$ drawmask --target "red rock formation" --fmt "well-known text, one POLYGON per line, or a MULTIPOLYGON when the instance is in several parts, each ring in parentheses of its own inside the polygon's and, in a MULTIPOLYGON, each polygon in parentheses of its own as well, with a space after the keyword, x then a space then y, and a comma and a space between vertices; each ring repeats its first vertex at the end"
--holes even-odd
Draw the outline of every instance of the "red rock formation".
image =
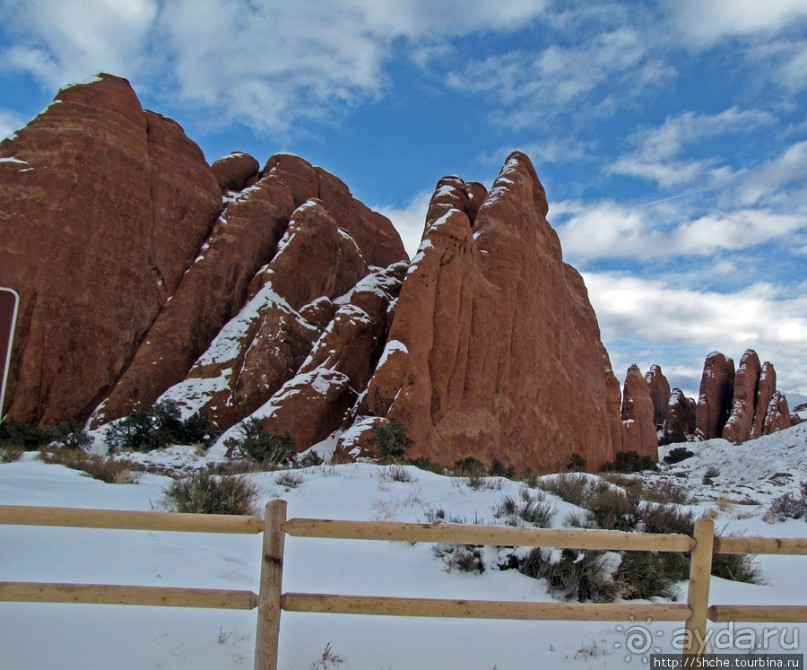
POLYGON ((218 185, 200 150, 175 122, 143 109, 127 81, 103 74, 92 82, 60 90, 50 107, 0 147, 0 164, 0 285, 16 288, 22 297, 10 376, 8 413, 16 420, 49 425, 73 416, 86 416, 105 395, 128 365, 163 304, 174 292, 222 208, 218 185))
POLYGON ((766 361, 762 366, 759 377, 755 401, 755 409, 752 428, 750 438, 755 439, 764 434, 764 425, 768 407, 773 397, 776 390, 776 372, 772 364, 766 361))
POLYGON ((657 429, 661 429, 664 423, 668 405, 669 405, 671 393, 669 382, 664 375, 660 366, 653 364, 645 375, 645 380, 648 386, 651 400, 653 404, 654 412, 654 421, 657 429))
POLYGON ((619 388, 600 340, 597 323, 580 275, 562 262, 559 239, 546 220, 547 206, 544 191, 527 156, 512 154, 481 206, 476 211, 476 189, 455 176, 441 180, 430 204, 423 240, 401 289, 385 353, 369 385, 367 403, 373 414, 404 422, 415 442, 410 453, 447 464, 470 454, 490 464, 495 459, 520 468, 547 471, 565 467, 575 452, 595 468, 612 459, 620 446, 619 388))
POLYGON ((654 404, 651 397, 650 387, 636 364, 630 366, 627 372, 622 395, 622 407, 621 416, 624 430, 622 451, 635 451, 641 456, 650 457, 653 461, 657 461, 658 453, 658 440, 654 418, 654 404))
POLYGON ((734 443, 742 443, 750 438, 755 412, 755 404, 760 371, 760 363, 758 355, 752 350, 747 350, 742 357, 734 378, 734 386, 731 413, 722 432, 723 438, 734 443))
POLYGON ((687 398, 681 389, 673 388, 666 412, 663 432, 665 444, 687 441, 695 433, 696 427, 697 404, 694 399, 687 398))
POLYGON ((788 428, 792 425, 786 397, 778 391, 776 391, 768 406, 763 432, 767 435, 788 428))
POLYGON ((696 435, 699 439, 706 440, 721 436, 723 428, 730 414, 735 372, 733 360, 718 352, 711 352, 706 358, 701 381, 697 409, 696 435))
POLYGON ((257 181, 259 170, 259 165, 256 159, 250 155, 242 152, 235 152, 216 161, 211 165, 211 169, 216 178, 222 193, 233 192, 240 192, 253 178, 257 181))

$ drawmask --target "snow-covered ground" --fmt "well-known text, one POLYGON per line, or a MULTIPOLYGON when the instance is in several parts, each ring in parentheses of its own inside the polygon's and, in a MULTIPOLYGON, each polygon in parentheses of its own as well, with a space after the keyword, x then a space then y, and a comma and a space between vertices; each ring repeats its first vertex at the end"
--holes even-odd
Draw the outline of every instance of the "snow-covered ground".
MULTIPOLYGON (((383 670, 644 667, 651 651, 676 652, 674 641, 683 624, 647 622, 535 622, 452 620, 283 613, 281 633, 281 667, 289 670, 323 668, 383 670), (342 662, 319 662, 327 646, 342 662)), ((195 670, 252 667, 256 612, 118 606, 0 603, 0 667, 8 670, 102 668, 191 668, 195 670)), ((257 590, 260 565, 260 536, 0 526, 0 580, 155 585, 257 590)), ((288 537, 283 589, 300 592, 527 601, 551 601, 545 582, 495 568, 495 549, 486 549, 487 569, 484 574, 449 572, 427 544, 317 540, 288 537)), ((289 501, 289 516, 346 519, 426 521, 430 510, 443 509, 449 517, 494 524, 493 508, 506 495, 518 497, 521 483, 493 479, 489 488, 471 489, 465 481, 411 468, 412 482, 392 481, 384 467, 366 464, 305 468, 301 485, 290 490, 276 483, 278 472, 253 475, 265 502, 278 497, 289 501)), ((685 445, 697 455, 647 477, 654 480, 671 479, 691 493, 698 515, 711 510, 720 532, 789 537, 807 537, 807 525, 801 521, 768 523, 762 519, 771 499, 807 481, 807 423, 738 447, 719 440, 685 445), (714 476, 704 484, 708 468, 714 476)), ((105 484, 62 466, 44 464, 31 452, 15 463, 0 465, 0 504, 159 510, 167 477, 144 473, 136 484, 105 484)), ((712 603, 807 605, 804 557, 760 556, 761 584, 753 585, 712 578, 712 603)), ((744 653, 750 639, 767 645, 762 651, 803 654, 807 646, 807 625, 711 624, 714 651, 744 653)), ((192 448, 175 447, 149 458, 174 467, 191 464, 196 456, 192 448)), ((561 527, 573 506, 549 496, 556 508, 551 525, 561 527)), ((686 600, 682 582, 678 600, 686 600)))

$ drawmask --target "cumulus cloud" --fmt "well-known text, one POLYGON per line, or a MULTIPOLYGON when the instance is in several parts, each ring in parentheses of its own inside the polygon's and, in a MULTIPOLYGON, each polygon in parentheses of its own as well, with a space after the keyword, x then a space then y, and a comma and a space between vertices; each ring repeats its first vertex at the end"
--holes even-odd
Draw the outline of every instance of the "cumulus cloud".
POLYGON ((62 0, 56 3, 45 0, 3 0, 0 4, 4 17, 4 29, 15 38, 14 44, 0 52, 0 61, 5 67, 32 73, 46 88, 53 89, 71 82, 79 81, 102 70, 134 78, 151 60, 145 50, 158 10, 158 2, 154 0, 130 0, 126 2, 116 2, 112 0, 62 0))
POLYGON ((546 2, 507 0, 497 3, 448 1, 437 4, 424 0, 401 3, 380 3, 373 0, 346 0, 337 4, 326 0, 310 0, 304 3, 196 0, 63 0, 57 3, 46 0, 0 0, 6 20, 5 30, 14 37, 14 44, 0 53, 2 65, 32 74, 49 90, 102 70, 151 84, 138 83, 139 91, 151 90, 191 109, 198 107, 220 124, 239 123, 258 131, 283 131, 301 118, 321 117, 377 97, 385 89, 387 62, 403 48, 413 51, 469 32, 516 29, 543 13, 546 2))
POLYGON ((675 27, 693 44, 700 47, 707 47, 724 38, 737 36, 742 37, 771 34, 791 26, 794 22, 807 20, 807 5, 801 0, 769 0, 762 2, 755 0, 710 0, 706 3, 702 0, 668 0, 667 4, 675 27))
MULTIPOLYGON (((680 288, 660 279, 638 277, 606 272, 600 273, 587 273, 583 275, 606 342, 632 338, 638 350, 643 342, 648 349, 674 350, 680 346, 700 348, 705 356, 709 351, 718 350, 737 358, 746 348, 753 348, 764 358, 778 364, 780 388, 807 393, 807 328, 807 295, 803 289, 794 291, 764 283, 758 283, 733 293, 680 288)), ((652 361, 664 365, 664 360, 652 361)))
MULTIPOLYGON (((807 183, 807 142, 800 142, 787 147, 777 156, 759 165, 721 176, 721 193, 709 201, 708 209, 699 212, 687 206, 687 198, 702 194, 703 189, 694 189, 649 202, 632 204, 607 199, 595 202, 568 200, 555 204, 551 211, 566 254, 579 261, 601 258, 644 258, 711 255, 723 251, 736 251, 778 240, 797 250, 800 245, 799 237, 807 228, 807 207, 803 204, 807 183)), ((656 142, 658 154, 675 153, 678 142, 667 141, 665 147, 656 142)))
POLYGON ((406 250, 410 257, 414 256, 420 244, 424 228, 429 203, 433 192, 429 190, 425 190, 418 193, 402 206, 389 205, 373 206, 372 208, 389 218, 400 234, 406 250))
POLYGON ((721 251, 735 251, 749 248, 776 239, 786 239, 807 228, 807 216, 783 213, 763 208, 744 208, 726 212, 715 212, 689 220, 670 221, 670 215, 654 207, 632 206, 606 200, 595 203, 585 203, 578 201, 565 201, 553 206, 554 216, 564 221, 557 228, 566 254, 577 260, 612 258, 635 258, 644 259, 681 256, 710 256, 721 251))
POLYGON ((693 144, 705 139, 722 135, 750 133, 760 126, 773 123, 775 117, 767 112, 755 110, 742 110, 734 107, 717 114, 698 114, 690 111, 669 117, 658 127, 640 129, 630 140, 638 147, 632 152, 622 156, 609 168, 610 172, 654 181, 664 188, 676 187, 704 178, 709 170, 715 167, 717 159, 703 160, 681 160, 682 151, 693 144))

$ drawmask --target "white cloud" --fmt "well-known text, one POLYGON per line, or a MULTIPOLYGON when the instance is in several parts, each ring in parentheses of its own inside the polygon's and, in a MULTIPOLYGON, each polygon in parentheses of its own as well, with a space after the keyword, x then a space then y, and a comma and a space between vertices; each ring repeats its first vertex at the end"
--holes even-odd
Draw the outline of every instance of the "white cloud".
POLYGON ((642 34, 632 28, 624 27, 608 32, 602 32, 575 47, 553 45, 539 51, 513 51, 470 63, 465 70, 449 73, 447 80, 449 86, 465 92, 470 91, 487 95, 496 102, 502 122, 514 127, 523 127, 546 115, 580 101, 598 91, 600 105, 611 108, 613 102, 609 85, 617 78, 621 81, 620 96, 637 96, 649 85, 655 85, 671 75, 671 69, 647 58, 648 51, 642 34))
POLYGON ((697 114, 690 111, 674 116, 667 117, 661 126, 639 130, 631 139, 638 146, 634 152, 620 157, 609 169, 611 173, 622 174, 655 181, 664 188, 676 187, 702 179, 715 164, 716 160, 681 160, 680 154, 689 146, 707 138, 728 134, 748 133, 763 125, 771 124, 775 118, 767 112, 755 110, 741 110, 734 107, 717 114, 697 114))
POLYGON ((239 123, 261 131, 283 131, 300 118, 324 118, 335 110, 351 106, 380 95, 386 83, 386 64, 403 49, 416 50, 421 43, 427 46, 470 32, 518 29, 544 12, 545 1, 507 0, 497 3, 451 0, 437 4, 426 0, 401 3, 378 2, 374 0, 309 0, 305 3, 197 0, 59 0, 1 0, 7 31, 15 37, 15 43, 0 55, 4 66, 31 73, 49 90, 101 71, 153 82, 159 93, 189 108, 198 107, 218 124, 239 123))
POLYGON ((668 0, 667 4, 669 8, 674 26, 695 46, 708 47, 722 39, 734 36, 747 37, 774 33, 790 26, 795 22, 807 18, 807 6, 803 0, 767 0, 763 2, 756 0, 668 0))
POLYGON ((83 79, 102 70, 132 78, 151 60, 145 52, 145 46, 158 11, 157 0, 128 0, 122 3, 111 0, 61 0, 57 3, 46 0, 2 0, 1 4, 6 30, 17 37, 15 44, 0 53, 0 60, 5 67, 30 72, 46 87, 52 89, 83 79))
POLYGON ((689 220, 669 221, 670 215, 653 206, 630 206, 611 201, 603 201, 588 204, 576 201, 565 201, 553 207, 554 216, 564 221, 557 228, 565 254, 579 261, 609 258, 649 258, 684 256, 710 256, 718 252, 743 250, 776 239, 787 239, 807 228, 807 216, 781 213, 763 208, 744 208, 726 212, 716 212, 689 220))
MULTIPOLYGON (((780 388, 807 393, 807 295, 803 290, 792 292, 769 284, 759 283, 734 293, 682 289, 659 280, 607 273, 583 273, 590 297, 598 318, 605 342, 631 340, 646 343, 647 349, 673 351, 679 347, 702 349, 704 358, 709 351, 717 350, 737 359, 747 347, 755 349, 763 359, 772 361, 777 368, 780 388)), ((649 361, 664 365, 694 365, 696 361, 649 361)))
POLYGON ((424 229, 427 211, 433 192, 424 190, 418 193, 402 206, 385 205, 379 206, 372 206, 372 208, 390 219, 400 234, 407 252, 410 258, 414 256, 420 244, 424 229))

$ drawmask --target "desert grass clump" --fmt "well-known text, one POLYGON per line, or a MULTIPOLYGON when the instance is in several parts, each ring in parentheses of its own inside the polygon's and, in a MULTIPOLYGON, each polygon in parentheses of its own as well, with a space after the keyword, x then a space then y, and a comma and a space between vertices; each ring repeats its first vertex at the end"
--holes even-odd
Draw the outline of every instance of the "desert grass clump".
POLYGON ((641 475, 613 472, 608 472, 600 475, 602 479, 609 483, 624 489, 626 493, 630 494, 647 501, 661 503, 686 504, 688 500, 688 496, 684 490, 672 481, 664 480, 653 482, 647 482, 641 475))
POLYGON ((715 554, 713 558, 712 569, 711 574, 715 576, 730 580, 756 584, 760 584, 760 570, 756 560, 756 556, 747 554, 715 554))
POLYGON ((565 501, 581 507, 588 494, 590 486, 590 480, 588 475, 576 473, 563 473, 551 477, 543 478, 536 482, 538 487, 547 492, 557 496, 565 501))
POLYGON ((163 500, 166 506, 178 512, 189 513, 243 515, 253 514, 255 504, 259 496, 259 492, 256 486, 249 478, 241 476, 216 476, 201 470, 187 477, 172 481, 163 492, 163 500))
POLYGON ((807 520, 807 482, 800 482, 800 489, 798 494, 786 493, 776 498, 772 501, 766 514, 766 519, 773 521, 783 521, 787 519, 802 519, 807 520))
POLYGON ((302 473, 293 471, 284 471, 277 475, 275 479, 276 484, 284 487, 288 490, 297 488, 303 483, 304 479, 302 473))
POLYGON ((412 482, 416 480, 410 470, 405 466, 398 464, 391 464, 383 467, 377 471, 377 476, 381 482, 390 482, 394 481, 404 483, 412 482))
POLYGON ((319 659, 311 665, 311 670, 330 670, 341 667, 345 662, 345 658, 334 653, 330 642, 328 642, 325 647, 319 659))
POLYGON ((134 471, 141 468, 136 464, 125 459, 116 459, 85 453, 78 449, 58 448, 60 449, 40 449, 40 459, 47 463, 63 465, 69 468, 82 471, 92 478, 112 484, 134 483, 136 479, 134 471))
POLYGON ((545 500, 540 492, 533 494, 525 487, 520 490, 520 494, 518 498, 506 494, 493 508, 494 517, 498 519, 504 519, 508 526, 519 526, 526 524, 534 527, 545 528, 549 526, 552 517, 556 511, 556 507, 545 500))
POLYGON ((591 497, 584 501, 582 506, 589 510, 594 521, 601 529, 608 530, 632 531, 637 526, 637 512, 638 500, 634 495, 629 494, 618 488, 606 485, 605 487, 597 486, 592 493, 591 497))
POLYGON ((624 552, 621 563, 614 576, 621 596, 624 600, 641 599, 648 599, 654 597, 675 599, 677 595, 676 586, 677 582, 687 578, 688 559, 681 560, 679 555, 656 552, 624 552))
POLYGON ((482 556, 482 548, 479 546, 446 544, 440 543, 432 546, 432 551, 437 557, 442 559, 444 565, 447 572, 457 571, 482 574, 486 570, 482 556))
POLYGON ((24 447, 17 445, 7 445, 9 446, 0 447, 0 463, 10 463, 19 460, 25 452, 24 447))

